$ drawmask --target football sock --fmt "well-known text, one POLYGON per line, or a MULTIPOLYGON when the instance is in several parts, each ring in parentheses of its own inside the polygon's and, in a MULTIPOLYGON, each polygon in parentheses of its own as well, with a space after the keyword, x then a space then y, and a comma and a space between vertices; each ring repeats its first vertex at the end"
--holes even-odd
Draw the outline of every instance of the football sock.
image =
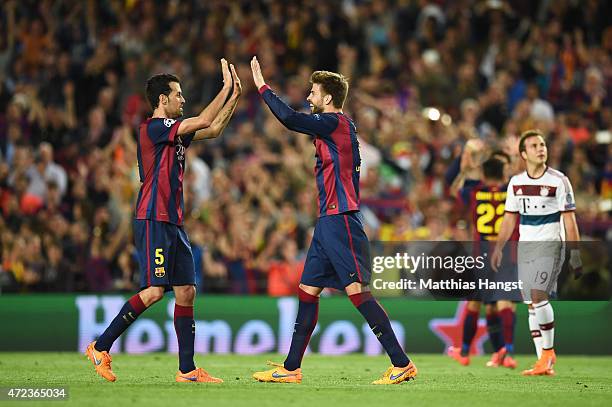
POLYGON ((514 311, 510 308, 503 308, 499 313, 501 319, 502 325, 504 344, 506 350, 509 354, 513 354, 513 348, 514 330, 516 319, 516 315, 514 311))
POLYGON ((487 325, 487 329, 490 341, 493 347, 495 352, 497 352, 504 346, 504 342, 502 328, 502 322, 500 316, 496 311, 486 316, 487 325))
POLYGON ((389 318, 382 306, 374 299, 370 292, 364 292, 356 294, 350 295, 349 298, 354 305, 364 317, 371 329, 389 356, 393 365, 397 367, 406 367, 410 362, 410 360, 399 344, 391 325, 389 318))
POLYGON ((194 356, 195 327, 194 314, 194 310, 193 306, 182 306, 175 303, 174 316, 174 324, 178 342, 179 366, 179 370, 183 373, 187 373, 195 369, 194 356))
POLYGON ((542 336, 538 322, 536 318, 535 309, 529 309, 529 317, 528 319, 529 323, 529 327, 535 348, 538 359, 540 358, 542 351, 542 336))
POLYGON ((551 304, 547 300, 533 305, 535 310, 535 315, 542 337, 542 348, 546 350, 554 348, 554 312, 551 304))
POLYGON ((130 324, 136 320, 138 316, 144 312, 147 309, 138 293, 129 299, 123 306, 120 311, 100 337, 96 340, 95 349, 98 351, 109 351, 116 339, 127 329, 130 324))
POLYGON ((461 356, 468 356, 472 342, 477 330, 477 326, 479 314, 479 312, 475 311, 467 310, 464 320, 463 325, 463 337, 461 351, 461 356))
POLYGON ((319 297, 309 294, 300 288, 298 293, 299 301, 299 305, 291 343, 288 355, 284 363, 285 369, 292 371, 300 367, 302 359, 310 339, 318 320, 319 302, 319 297))

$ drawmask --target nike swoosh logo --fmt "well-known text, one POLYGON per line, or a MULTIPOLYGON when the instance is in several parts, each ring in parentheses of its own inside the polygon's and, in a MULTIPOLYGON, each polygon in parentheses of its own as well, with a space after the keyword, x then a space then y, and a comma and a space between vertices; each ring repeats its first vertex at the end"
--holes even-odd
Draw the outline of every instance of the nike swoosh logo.
POLYGON ((353 274, 349 274, 349 275, 351 278, 355 276, 356 273, 351 273, 353 274))
POLYGON ((276 371, 272 373, 272 377, 275 378, 282 378, 287 377, 296 376, 296 374, 278 374, 276 371))
POLYGON ((94 364, 96 365, 100 365, 101 364, 101 360, 98 360, 95 355, 95 351, 92 350, 92 355, 94 360, 94 364))
POLYGON ((409 370, 405 370, 399 374, 395 376, 392 373, 390 376, 390 380, 395 380, 397 379, 406 373, 409 370))
POLYGON ((197 381, 197 377, 183 377, 186 379, 191 381, 195 381, 193 382, 197 381))

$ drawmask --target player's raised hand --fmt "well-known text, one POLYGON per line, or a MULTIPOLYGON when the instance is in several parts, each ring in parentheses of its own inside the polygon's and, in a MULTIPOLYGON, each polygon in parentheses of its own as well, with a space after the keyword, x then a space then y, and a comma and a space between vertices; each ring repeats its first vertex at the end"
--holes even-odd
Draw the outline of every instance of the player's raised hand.
POLYGON ((228 88, 232 86, 232 75, 228 66, 228 62, 225 58, 221 58, 221 66, 222 70, 223 80, 224 87, 228 88))
POLYGON ((233 92, 236 97, 240 96, 242 92, 242 87, 241 82, 238 76, 234 66, 233 64, 230 64, 231 76, 232 74, 233 82, 233 92))
POLYGON ((484 147, 484 143, 479 139, 471 139, 466 142, 461 158, 460 167, 461 171, 470 171, 479 168, 480 164, 481 164, 478 159, 478 156, 482 154, 484 147))
POLYGON ((258 89, 259 89, 266 84, 265 83, 261 70, 261 68, 256 56, 254 56, 251 61, 251 66, 254 82, 257 88, 258 89))

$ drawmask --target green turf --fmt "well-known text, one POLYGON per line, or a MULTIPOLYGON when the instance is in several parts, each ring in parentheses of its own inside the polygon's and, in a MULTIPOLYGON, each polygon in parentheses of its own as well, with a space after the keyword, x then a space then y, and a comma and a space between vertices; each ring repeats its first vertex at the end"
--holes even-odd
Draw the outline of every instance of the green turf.
MULTIPOLYGON (((358 355, 336 357, 308 355, 303 365, 304 379, 301 385, 260 383, 251 379, 252 371, 265 368, 265 360, 283 361, 280 355, 238 356, 233 355, 219 356, 198 355, 196 361, 213 374, 224 379, 224 385, 173 383, 177 356, 167 354, 131 355, 114 355, 113 368, 119 379, 114 383, 106 382, 95 374, 91 365, 84 356, 73 353, 0 353, 0 386, 36 387, 68 386, 70 394, 69 400, 60 402, 12 402, 0 401, 0 405, 37 405, 46 406, 61 405, 114 407, 132 405, 179 407, 184 405, 225 406, 268 406, 351 407, 443 405, 497 406, 510 405, 517 407, 559 405, 601 406, 610 404, 612 397, 612 357, 589 357, 561 356, 556 366, 557 377, 522 377, 518 371, 485 368, 486 357, 473 358, 471 367, 462 367, 442 355, 412 355, 419 371, 416 381, 394 386, 373 386, 368 383, 380 376, 389 364, 385 357, 369 357, 358 355)), ((518 357, 519 368, 526 368, 534 357, 518 357)))

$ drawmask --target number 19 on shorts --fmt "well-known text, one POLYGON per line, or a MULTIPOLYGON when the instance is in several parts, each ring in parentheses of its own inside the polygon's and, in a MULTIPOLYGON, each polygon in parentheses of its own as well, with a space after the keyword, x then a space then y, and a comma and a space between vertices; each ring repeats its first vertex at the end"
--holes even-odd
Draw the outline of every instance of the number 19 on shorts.
POLYGON ((541 285, 546 284, 550 274, 548 271, 536 271, 534 281, 534 283, 541 285))

